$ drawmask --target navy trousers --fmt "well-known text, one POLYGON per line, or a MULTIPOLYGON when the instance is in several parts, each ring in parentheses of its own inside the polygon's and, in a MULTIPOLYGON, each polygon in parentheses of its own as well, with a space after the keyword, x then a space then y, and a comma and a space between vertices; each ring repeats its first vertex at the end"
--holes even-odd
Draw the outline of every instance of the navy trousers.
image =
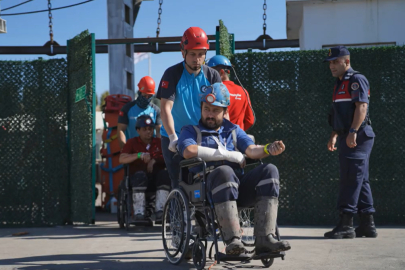
POLYGON ((255 202, 262 197, 279 197, 279 175, 277 167, 272 164, 262 164, 244 175, 237 175, 233 169, 230 166, 224 165, 218 167, 210 173, 207 178, 207 192, 209 198, 214 204, 232 200, 237 201, 239 207, 249 207, 254 206, 255 202))
POLYGON ((357 145, 355 148, 349 148, 346 143, 347 134, 339 137, 339 152, 340 174, 340 187, 338 201, 338 210, 342 212, 351 213, 374 213, 373 199, 369 179, 369 161, 371 152, 374 142, 375 135, 370 125, 368 125, 363 128, 360 128, 358 132, 356 141, 357 145))

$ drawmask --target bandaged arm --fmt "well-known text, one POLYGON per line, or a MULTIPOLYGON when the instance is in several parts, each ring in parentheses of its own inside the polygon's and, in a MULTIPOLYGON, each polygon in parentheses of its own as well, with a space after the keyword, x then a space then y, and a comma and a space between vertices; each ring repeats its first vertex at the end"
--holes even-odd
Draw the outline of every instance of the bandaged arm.
POLYGON ((230 162, 241 164, 243 163, 245 158, 244 158, 243 154, 237 151, 229 151, 224 149, 220 147, 217 149, 206 147, 199 146, 195 145, 190 145, 184 150, 183 154, 184 158, 189 159, 189 158, 198 157, 202 158, 205 161, 215 161, 226 160, 230 162))

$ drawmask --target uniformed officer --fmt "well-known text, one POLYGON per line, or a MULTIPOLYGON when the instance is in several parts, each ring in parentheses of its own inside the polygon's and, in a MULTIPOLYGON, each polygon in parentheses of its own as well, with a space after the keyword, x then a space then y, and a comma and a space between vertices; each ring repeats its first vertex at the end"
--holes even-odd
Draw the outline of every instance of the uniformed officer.
MULTIPOLYGON (((257 254, 290 250, 290 244, 286 241, 277 241, 275 236, 278 207, 279 185, 279 173, 277 167, 272 164, 262 164, 244 175, 242 168, 246 159, 243 154, 252 159, 258 159, 273 155, 280 155, 286 147, 280 140, 263 146, 255 145, 251 138, 238 126, 225 119, 224 116, 230 103, 230 95, 225 85, 221 83, 216 83, 206 89, 206 93, 201 99, 201 118, 198 125, 188 125, 183 128, 179 137, 178 144, 179 151, 184 158, 188 159, 198 157, 206 161, 209 172, 207 179, 207 195, 214 205, 223 239, 227 246, 226 254, 238 255, 244 252, 244 246, 241 240, 241 231, 239 223, 237 205, 244 207, 255 206, 255 224, 254 233, 256 237, 255 250, 257 254)), ((194 174, 194 178, 200 177, 202 170, 198 165, 189 170, 194 174)))
POLYGON ((351 69, 350 54, 347 48, 343 46, 337 46, 329 50, 328 56, 323 62, 329 62, 329 66, 333 77, 337 77, 333 93, 333 101, 331 110, 329 116, 329 123, 333 130, 327 146, 329 151, 336 151, 335 145, 338 140, 340 171, 340 187, 338 201, 338 209, 340 212, 340 222, 332 231, 325 233, 324 237, 336 239, 360 237, 378 237, 374 223, 373 214, 375 211, 373 204, 373 199, 369 181, 369 160, 374 141, 375 135, 371 126, 369 114, 369 109, 370 89, 368 80, 359 72, 351 69), (357 213, 360 215, 360 224, 354 231, 353 226, 353 215, 357 213))

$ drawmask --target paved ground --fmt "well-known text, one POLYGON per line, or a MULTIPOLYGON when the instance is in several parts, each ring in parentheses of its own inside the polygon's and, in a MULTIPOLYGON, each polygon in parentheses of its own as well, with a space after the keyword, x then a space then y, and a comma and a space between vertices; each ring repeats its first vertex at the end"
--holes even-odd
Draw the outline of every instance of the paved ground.
MULTIPOLYGON (((147 229, 132 227, 130 231, 120 230, 112 215, 108 214, 98 214, 96 225, 89 226, 13 229, 0 229, 0 269, 110 269, 134 269, 138 270, 143 269, 153 270, 160 269, 194 269, 192 262, 184 262, 177 266, 172 266, 166 261, 163 251, 159 226, 147 229), (29 232, 26 236, 11 236, 18 232, 29 232)), ((379 235, 378 239, 326 240, 321 237, 327 228, 303 227, 283 227, 279 229, 284 239, 290 241, 292 249, 287 252, 286 260, 276 259, 271 269, 304 269, 319 270, 329 269, 333 270, 354 269, 405 269, 405 227, 390 227, 378 228, 379 235)), ((237 264, 223 263, 214 266, 210 269, 262 269, 260 261, 254 261, 248 264, 237 264)), ((206 269, 211 266, 213 262, 209 260, 206 269)))

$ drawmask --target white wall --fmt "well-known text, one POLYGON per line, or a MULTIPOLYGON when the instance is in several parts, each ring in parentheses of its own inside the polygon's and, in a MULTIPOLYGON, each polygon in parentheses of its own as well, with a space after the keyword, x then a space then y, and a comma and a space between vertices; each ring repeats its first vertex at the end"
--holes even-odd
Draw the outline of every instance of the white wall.
POLYGON ((307 2, 303 4, 303 19, 300 31, 300 45, 301 49, 309 50, 314 49, 321 49, 322 45, 335 44, 352 44, 369 43, 396 42, 397 45, 405 45, 405 0, 374 0, 356 1, 354 0, 350 2, 316 3, 307 2))

